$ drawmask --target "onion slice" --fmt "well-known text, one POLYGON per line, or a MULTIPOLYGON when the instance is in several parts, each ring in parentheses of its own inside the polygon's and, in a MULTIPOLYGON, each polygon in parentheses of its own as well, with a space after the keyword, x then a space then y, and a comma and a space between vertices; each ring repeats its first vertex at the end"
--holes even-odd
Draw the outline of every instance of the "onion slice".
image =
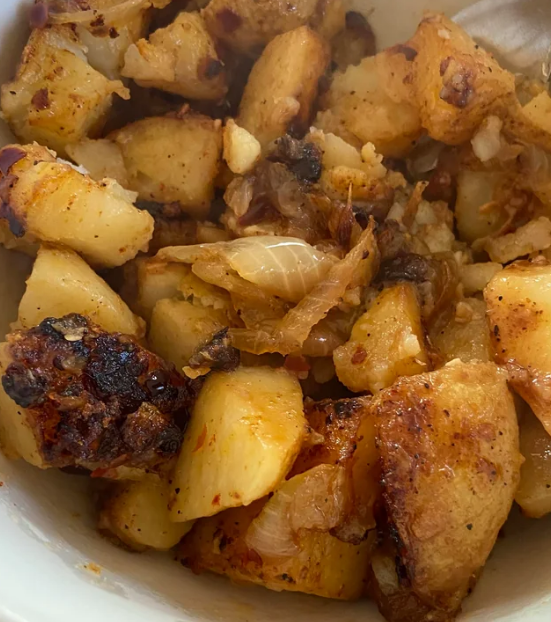
POLYGON ((346 497, 346 477, 344 468, 337 465, 321 464, 284 482, 262 509, 258 517, 253 520, 246 533, 245 540, 248 547, 257 551, 265 562, 293 556, 298 552, 297 535, 301 530, 313 530, 321 532, 327 532, 341 523, 344 517, 346 497))
POLYGON ((79 24, 88 24, 96 20, 101 15, 103 22, 111 24, 123 20, 127 20, 140 11, 148 8, 152 5, 150 0, 124 0, 110 7, 82 10, 79 9, 66 11, 60 11, 56 8, 60 3, 54 0, 48 3, 49 12, 48 21, 52 24, 64 24, 68 23, 79 24))

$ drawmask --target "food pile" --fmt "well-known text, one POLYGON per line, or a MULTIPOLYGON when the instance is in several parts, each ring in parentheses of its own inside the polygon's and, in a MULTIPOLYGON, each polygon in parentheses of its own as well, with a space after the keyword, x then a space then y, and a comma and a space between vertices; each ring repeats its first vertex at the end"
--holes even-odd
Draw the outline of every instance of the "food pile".
POLYGON ((194 572, 212 571, 239 581, 340 599, 372 598, 390 622, 452 620, 477 580, 515 501, 527 516, 538 518, 551 511, 551 164, 551 98, 543 82, 511 74, 447 17, 428 12, 410 41, 379 52, 369 22, 346 0, 302 0, 294 4, 272 0, 38 0, 31 10, 31 33, 13 80, 1 87, 1 112, 19 142, 0 149, 0 239, 7 248, 32 255, 34 263, 13 329, 0 348, 0 437, 4 453, 37 466, 84 474, 98 484, 100 532, 131 550, 170 550, 194 572))

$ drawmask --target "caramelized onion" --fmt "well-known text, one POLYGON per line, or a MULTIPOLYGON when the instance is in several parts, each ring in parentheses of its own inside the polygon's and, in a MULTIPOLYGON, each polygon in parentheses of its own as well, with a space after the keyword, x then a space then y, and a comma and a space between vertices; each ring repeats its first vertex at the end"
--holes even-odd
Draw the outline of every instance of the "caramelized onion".
POLYGON ((48 3, 49 15, 49 23, 56 24, 63 24, 67 23, 78 24, 87 24, 96 21, 100 15, 103 23, 113 23, 128 19, 140 11, 148 8, 151 4, 150 0, 123 0, 112 6, 100 9, 89 9, 83 10, 76 7, 71 11, 71 3, 60 3, 59 0, 53 0, 48 3), (60 4, 69 9, 70 10, 61 10, 60 4))

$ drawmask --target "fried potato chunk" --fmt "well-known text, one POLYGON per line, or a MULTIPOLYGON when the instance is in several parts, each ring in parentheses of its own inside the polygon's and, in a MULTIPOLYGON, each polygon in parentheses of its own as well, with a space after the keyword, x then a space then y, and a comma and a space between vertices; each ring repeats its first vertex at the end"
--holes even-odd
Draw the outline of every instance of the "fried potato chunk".
POLYGON ((551 437, 541 423, 527 407, 521 410, 520 425, 520 448, 525 460, 521 468, 520 484, 515 497, 515 501, 521 508, 524 515, 533 518, 540 518, 551 513, 551 437))
POLYGON ((116 485, 104 498, 100 511, 98 528, 103 534, 114 538, 130 549, 137 551, 143 551, 149 549, 165 551, 175 546, 192 527, 193 523, 175 523, 170 520, 168 507, 169 487, 167 482, 157 477, 149 476, 140 481, 131 481, 116 485))
POLYGON ((448 144, 456 145, 470 140, 484 119, 491 114, 505 115, 516 102, 514 75, 501 68, 494 58, 473 41, 464 30, 442 14, 429 12, 421 22, 414 36, 406 45, 414 49, 414 61, 413 83, 416 101, 423 126, 432 138, 448 144))
POLYGON ((327 133, 333 133, 359 149, 369 142, 373 143, 377 152, 385 156, 402 157, 411 149, 414 142, 421 134, 422 130, 419 114, 412 102, 411 78, 412 66, 406 51, 399 47, 389 49, 375 56, 363 59, 358 66, 350 66, 343 72, 336 72, 328 92, 321 99, 322 111, 317 115, 315 126, 327 133))
POLYGON ((318 83, 329 61, 329 53, 328 46, 321 37, 308 27, 304 26, 278 36, 270 42, 252 69, 240 104, 237 124, 250 132, 265 149, 271 141, 284 135, 291 126, 296 130, 307 130, 312 112, 313 104, 318 92, 318 83))
POLYGON ((448 620, 457 612, 472 583, 473 577, 483 566, 509 513, 518 483, 522 458, 519 451, 519 431, 513 399, 507 388, 507 374, 492 363, 466 364, 455 362, 435 372, 402 379, 374 399, 373 411, 378 420, 378 432, 382 471, 381 480, 384 484, 383 500, 387 527, 396 545, 395 569, 401 578, 401 586, 381 582, 382 573, 375 573, 378 603, 389 620, 403 620, 404 593, 420 601, 418 608, 432 610, 431 617, 422 617, 418 610, 415 619, 448 620))
POLYGON ((336 349, 333 356, 336 371, 340 381, 351 390, 356 392, 367 391, 374 393, 390 385, 400 376, 410 376, 427 370, 428 360, 424 332, 421 322, 421 310, 415 287, 410 283, 402 283, 386 289, 378 296, 367 311, 358 319, 353 328, 350 339, 346 344, 336 349))
POLYGON ((71 165, 56 161, 51 151, 35 144, 26 146, 15 145, 4 147, 0 152, 0 181, 4 201, 0 209, 0 218, 7 222, 13 235, 18 238, 64 245, 83 255, 90 264, 100 267, 112 267, 119 266, 136 256, 139 251, 146 251, 153 232, 154 221, 151 215, 134 207, 135 194, 125 190, 114 181, 109 179, 97 182, 75 170, 71 165))
POLYGON ((171 509, 172 520, 182 522, 215 514, 227 508, 249 504, 273 491, 289 471, 300 450, 306 431, 306 423, 303 412, 302 391, 296 378, 284 370, 265 367, 241 368, 233 372, 217 372, 208 377, 198 399, 173 478, 171 509))
MULTIPOLYGON (((16 331, 8 336, 8 343, 3 346, 2 381, 3 390, 13 402, 11 408, 1 412, 2 426, 8 429, 8 437, 29 441, 31 434, 34 439, 34 452, 43 468, 54 467, 81 466, 93 471, 123 466, 155 469, 173 459, 178 452, 195 394, 192 383, 182 377, 155 355, 142 348, 132 337, 115 333, 107 333, 81 315, 73 314, 59 319, 48 318, 35 328, 16 331)), ((26 458, 29 450, 26 444, 21 456, 26 458)), ((21 443, 11 452, 19 453, 21 443)))
POLYGON ((309 25, 327 39, 331 38, 345 26, 345 15, 341 0, 302 0, 293 4, 283 0, 212 0, 202 12, 211 33, 235 51, 254 55, 277 36, 305 25, 309 25))
POLYGON ((87 316, 93 322, 109 332, 119 332, 131 335, 139 339, 143 338, 145 331, 145 324, 142 319, 133 314, 117 293, 110 288, 108 284, 89 267, 84 260, 71 250, 43 245, 38 253, 32 272, 27 282, 26 290, 19 307, 18 320, 21 327, 29 329, 49 317, 61 317, 72 313, 76 313, 87 316))
POLYGON ((53 149, 61 155, 65 155, 67 145, 98 134, 102 128, 113 102, 113 93, 128 100, 130 94, 120 81, 111 81, 87 64, 82 45, 69 25, 34 29, 25 48, 14 81, 4 84, 1 88, 0 104, 5 119, 16 136, 23 142, 36 141, 53 149))
POLYGON ((255 583, 277 591, 297 591, 329 598, 349 600, 360 597, 365 590, 366 570, 373 541, 373 537, 357 545, 345 543, 327 532, 339 510, 339 478, 342 474, 341 467, 333 465, 320 465, 283 483, 270 500, 262 499, 247 507, 231 509, 211 518, 199 520, 192 531, 185 537, 179 550, 182 562, 198 572, 207 570, 226 575, 235 581, 255 583))
POLYGON ((497 362, 506 365, 510 373, 510 381, 513 387, 529 404, 546 429, 551 435, 551 351, 548 346, 551 335, 551 301, 548 292, 551 287, 551 267, 545 259, 541 258, 532 263, 525 261, 516 262, 498 273, 490 282, 483 293, 487 304, 493 348, 497 362))
POLYGON ((205 100, 217 100, 223 97, 227 91, 226 70, 216 51, 215 42, 207 30, 204 20, 199 13, 181 12, 173 23, 165 28, 158 29, 150 35, 149 39, 142 39, 128 48, 125 55, 122 75, 131 78, 139 85, 146 88, 155 88, 177 94, 190 99, 205 100))

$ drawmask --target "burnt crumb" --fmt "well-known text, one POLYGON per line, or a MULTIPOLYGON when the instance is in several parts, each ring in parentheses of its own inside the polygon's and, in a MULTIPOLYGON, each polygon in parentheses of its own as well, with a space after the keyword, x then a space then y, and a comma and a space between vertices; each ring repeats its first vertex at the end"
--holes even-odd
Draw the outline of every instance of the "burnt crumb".
POLYGON ((234 370, 239 366, 240 360, 240 352, 232 346, 228 328, 225 328, 214 334, 210 341, 195 352, 189 360, 189 367, 194 369, 208 367, 206 368, 228 371, 234 370))
POLYGON ((20 406, 27 409, 25 416, 34 434, 44 462, 51 467, 83 467, 92 470, 123 465, 153 468, 170 459, 178 452, 196 393, 196 384, 184 378, 158 357, 144 349, 130 336, 107 333, 82 316, 74 314, 59 318, 48 318, 33 329, 16 331, 8 336, 9 351, 12 361, 2 378, 2 384, 7 394, 20 406))
POLYGON ((240 27, 242 23, 242 19, 239 15, 229 8, 224 8, 217 13, 216 17, 221 26, 226 33, 232 33, 240 27))
POLYGON ((334 410, 337 418, 342 419, 348 419, 352 417, 359 409, 363 407, 362 403, 353 399, 345 399, 341 400, 334 401, 334 410))
MULTIPOLYGON (((447 103, 461 109, 465 108, 470 102, 474 94, 473 76, 471 70, 461 70, 449 72, 446 65, 443 77, 447 73, 453 74, 447 78, 444 77, 443 86, 440 92, 440 98, 447 103)), ((441 64, 441 73, 443 68, 441 64)))
POLYGON ((406 45, 398 44, 391 49, 399 54, 403 54, 405 56, 406 60, 410 62, 414 60, 418 54, 417 50, 413 48, 406 45))
POLYGON ((31 29, 41 29, 45 28, 48 22, 49 15, 49 11, 48 7, 42 0, 38 0, 29 10, 29 25, 31 29))
POLYGON ((49 92, 47 88, 42 88, 35 92, 31 100, 31 104, 38 110, 44 110, 49 108, 50 104, 49 96, 49 92))
MULTIPOLYGON (((10 204, 2 201, 0 204, 0 219, 5 219, 11 232, 16 238, 20 238, 24 236, 26 232, 25 223, 12 207, 10 204)), ((8 176, 0 181, 0 199, 4 192, 3 188, 7 182, 9 182, 12 176, 8 176)))
POLYGON ((100 14, 91 22, 90 23, 90 27, 94 28, 102 28, 105 24, 105 20, 104 16, 100 14))
POLYGON ((0 151, 0 173, 5 176, 8 175, 10 168, 19 161, 25 157, 26 153, 25 151, 17 147, 6 147, 0 151))
POLYGON ((198 72, 200 76, 208 80, 213 79, 219 76, 222 72, 224 68, 224 64, 220 60, 209 57, 205 57, 201 62, 198 68, 198 72))
POLYGON ((280 577, 280 579, 290 584, 295 584, 296 582, 291 576, 286 573, 283 573, 280 577))
POLYGON ((320 180, 322 169, 322 154, 320 149, 313 143, 293 138, 289 135, 286 135, 275 141, 275 150, 268 156, 268 160, 285 164, 290 171, 295 175, 298 180, 306 182, 316 182, 320 180))

